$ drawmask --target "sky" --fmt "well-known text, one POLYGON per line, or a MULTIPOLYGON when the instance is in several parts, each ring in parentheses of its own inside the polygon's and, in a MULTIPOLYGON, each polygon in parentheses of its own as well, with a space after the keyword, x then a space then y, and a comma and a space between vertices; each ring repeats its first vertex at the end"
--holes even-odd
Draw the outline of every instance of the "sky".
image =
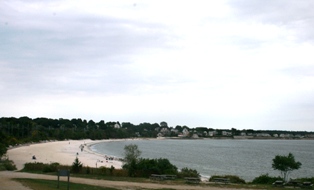
POLYGON ((185 125, 191 128, 198 127, 205 127, 217 129, 232 129, 314 131, 314 1, 310 0, 211 0, 188 0, 184 1, 174 0, 169 1, 163 0, 88 0, 45 0, 0 0, 0 117, 38 117, 95 120, 127 122, 135 124, 146 122, 153 123, 167 122, 168 126, 185 125))

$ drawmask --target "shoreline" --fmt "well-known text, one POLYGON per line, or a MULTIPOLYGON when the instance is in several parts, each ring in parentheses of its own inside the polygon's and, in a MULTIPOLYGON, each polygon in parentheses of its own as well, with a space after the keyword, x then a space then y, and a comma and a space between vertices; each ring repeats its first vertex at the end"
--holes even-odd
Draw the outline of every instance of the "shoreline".
POLYGON ((16 146, 12 146, 8 148, 7 153, 8 158, 13 161, 17 168, 17 170, 23 169, 25 163, 32 163, 39 162, 48 164, 57 162, 61 165, 67 165, 71 166, 77 156, 79 160, 84 166, 99 168, 103 166, 109 168, 112 166, 117 169, 122 169, 123 162, 119 158, 114 155, 101 154, 94 151, 90 148, 95 144, 105 142, 123 141, 146 140, 157 140, 154 138, 133 138, 131 139, 114 139, 92 140, 91 139, 75 140, 67 139, 69 140, 59 141, 55 140, 51 141, 44 141, 36 143, 31 143, 21 144, 16 146), (37 157, 34 161, 33 156, 37 157), (81 150, 83 144, 84 148, 81 150), (112 158, 114 159, 109 159, 109 157, 112 158))
POLYGON ((78 158, 81 163, 85 166, 94 167, 102 167, 100 166, 109 167, 113 166, 118 169, 122 168, 122 162, 117 160, 112 160, 106 159, 106 155, 103 155, 93 151, 90 148, 92 145, 103 142, 109 142, 115 140, 94 140, 87 139, 83 140, 74 140, 54 141, 50 141, 38 143, 33 143, 12 147, 7 151, 7 155, 9 159, 13 161, 17 168, 17 170, 23 169, 25 163, 32 163, 38 162, 50 164, 51 163, 57 162, 62 165, 72 165, 76 157, 78 158), (31 159, 34 155, 37 159, 31 159), (84 148, 81 149, 83 144, 84 148))
MULTIPOLYGON (((114 155, 101 154, 96 152, 91 149, 92 146, 96 144, 106 142, 125 141, 152 140, 165 140, 162 138, 157 139, 153 138, 136 138, 134 139, 116 139, 94 140, 87 139, 83 140, 75 140, 53 141, 48 141, 37 143, 30 143, 16 146, 8 149, 7 154, 8 158, 13 161, 17 168, 17 170, 23 169, 25 163, 32 163, 39 162, 47 164, 58 162, 61 165, 67 165, 71 166, 77 156, 79 161, 85 166, 96 168, 100 167, 104 167, 109 168, 112 166, 117 169, 121 169, 123 164, 119 157, 117 157, 114 155), (36 160, 31 159, 34 156, 36 156, 36 160), (82 145, 85 147, 81 150, 82 145)), ((201 175, 201 180, 206 182, 209 178, 209 176, 201 175)))

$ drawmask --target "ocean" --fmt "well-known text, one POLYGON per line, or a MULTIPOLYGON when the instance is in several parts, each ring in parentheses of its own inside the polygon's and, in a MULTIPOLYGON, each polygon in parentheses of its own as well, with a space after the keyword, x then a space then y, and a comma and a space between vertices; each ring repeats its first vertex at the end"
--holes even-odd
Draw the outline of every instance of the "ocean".
POLYGON ((221 140, 211 139, 189 140, 166 139, 164 140, 127 140, 107 142, 98 143, 91 146, 91 150, 104 155, 109 155, 119 157, 123 157, 124 149, 124 145, 134 144, 138 145, 139 150, 142 152, 141 157, 146 158, 166 158, 180 169, 186 167, 197 170, 202 176, 209 177, 215 175, 236 175, 247 181, 251 181, 256 177, 265 174, 272 176, 281 176, 280 171, 272 170, 272 159, 277 155, 287 155, 291 152, 295 157, 296 161, 302 162, 302 167, 298 170, 292 171, 289 178, 314 177, 314 140, 235 140, 231 139, 221 140))

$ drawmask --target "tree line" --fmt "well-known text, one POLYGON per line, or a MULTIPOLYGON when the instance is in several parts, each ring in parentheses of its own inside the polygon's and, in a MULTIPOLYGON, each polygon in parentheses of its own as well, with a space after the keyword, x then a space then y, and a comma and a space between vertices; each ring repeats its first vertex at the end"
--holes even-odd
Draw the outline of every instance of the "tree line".
MULTIPOLYGON (((215 129, 204 127, 189 128, 188 126, 182 126, 178 125, 174 127, 169 127, 165 121, 158 123, 148 123, 146 122, 135 125, 129 122, 116 122, 112 121, 106 122, 103 120, 96 122, 92 120, 87 121, 79 118, 69 119, 65 119, 61 118, 57 119, 46 118, 42 117, 33 119, 25 116, 20 118, 10 117, 4 117, 0 118, 0 155, 2 155, 6 152, 6 148, 11 145, 16 145, 31 142, 36 142, 48 140, 59 140, 72 139, 76 140, 83 139, 101 140, 99 139, 132 138, 140 137, 147 138, 155 138, 160 134, 167 137, 176 137, 185 129, 191 132, 190 136, 195 133, 201 136, 206 132, 213 131, 217 131, 219 136, 224 131, 228 131, 233 135, 238 135, 241 131, 250 132, 264 132, 262 131, 255 131, 251 129, 245 130, 238 130, 234 128, 230 129, 215 129)), ((286 131, 286 133, 311 134, 313 135, 313 132, 300 132, 286 131)), ((271 133, 276 133, 279 131, 267 131, 271 133)))
POLYGON ((157 133, 154 128, 161 126, 156 123, 152 124, 148 123, 143 123, 136 125, 126 122, 121 124, 118 122, 106 122, 102 120, 98 122, 94 122, 93 120, 71 119, 62 119, 38 118, 32 119, 28 117, 22 117, 18 118, 10 117, 2 117, 0 120, 0 127, 1 143, 8 145, 12 145, 29 142, 36 142, 44 140, 55 140, 76 139, 74 140, 83 139, 90 139, 95 140, 99 139, 120 138, 129 138, 138 137, 139 132, 144 137, 156 137, 157 133))

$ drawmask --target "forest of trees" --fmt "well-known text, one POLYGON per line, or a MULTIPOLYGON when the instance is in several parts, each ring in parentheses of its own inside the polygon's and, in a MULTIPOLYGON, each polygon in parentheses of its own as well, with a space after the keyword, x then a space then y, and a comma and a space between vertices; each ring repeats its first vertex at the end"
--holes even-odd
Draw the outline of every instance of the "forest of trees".
POLYGON ((71 119, 72 120, 62 118, 58 119, 40 118, 33 119, 26 117, 15 118, 13 117, 6 118, 0 118, 0 134, 2 143, 9 145, 13 145, 28 142, 36 142, 44 140, 53 140, 76 139, 91 139, 95 140, 98 139, 121 138, 129 138, 138 137, 139 132, 144 137, 156 137, 157 133, 156 128, 161 126, 158 124, 142 123, 138 125, 134 125, 130 123, 108 122, 103 121, 95 122, 93 120, 71 119))

